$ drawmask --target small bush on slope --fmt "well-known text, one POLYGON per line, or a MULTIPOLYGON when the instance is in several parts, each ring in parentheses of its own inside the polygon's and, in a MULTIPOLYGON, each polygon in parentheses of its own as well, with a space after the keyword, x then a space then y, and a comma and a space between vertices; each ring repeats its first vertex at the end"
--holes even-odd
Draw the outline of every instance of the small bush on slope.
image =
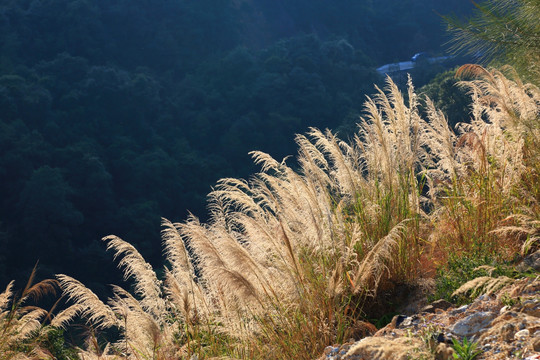
POLYGON ((518 273, 508 264, 498 263, 493 254, 472 251, 465 254, 451 254, 446 264, 437 270, 435 292, 428 297, 428 301, 432 301, 440 299, 444 299, 458 305, 462 305, 470 302, 475 299, 473 297, 463 296, 456 297, 453 293, 465 283, 479 277, 496 277, 503 276, 515 278, 523 275, 518 273))
MULTIPOLYGON (((222 179, 210 196, 211 221, 203 225, 193 216, 185 222, 173 224, 165 219, 163 236, 166 256, 169 265, 163 284, 132 245, 112 236, 104 239, 120 258, 125 275, 135 281, 135 296, 116 286, 113 298, 106 305, 79 282, 64 275, 59 276, 60 283, 78 311, 97 327, 117 327, 122 333, 121 341, 108 348, 108 354, 131 358, 187 358, 193 354, 205 357, 224 355, 240 358, 287 358, 312 359, 327 345, 347 338, 367 298, 376 298, 378 290, 416 278, 423 252, 432 249, 448 252, 458 249, 469 251, 477 244, 493 250, 504 244, 518 245, 524 239, 508 227, 508 222, 521 216, 520 206, 528 206, 536 200, 515 195, 536 186, 521 186, 524 177, 535 170, 527 166, 524 150, 532 151, 529 128, 537 132, 539 95, 537 89, 506 78, 501 72, 469 67, 485 77, 468 83, 473 97, 473 120, 456 134, 450 130, 444 116, 428 101, 427 121, 419 117, 417 96, 409 83, 408 105, 390 80, 387 93, 381 91, 366 103, 366 116, 354 141, 345 144, 329 131, 311 130, 307 136, 298 136, 299 154, 297 171, 263 153, 252 153, 263 170, 250 180, 222 179)), ((519 225, 520 230, 534 228, 536 222, 519 225)))

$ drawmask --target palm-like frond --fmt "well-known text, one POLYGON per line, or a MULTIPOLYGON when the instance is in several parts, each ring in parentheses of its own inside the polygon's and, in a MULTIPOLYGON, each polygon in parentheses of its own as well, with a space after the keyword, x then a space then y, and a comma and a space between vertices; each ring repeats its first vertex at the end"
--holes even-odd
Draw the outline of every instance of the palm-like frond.
POLYGON ((496 59, 500 62, 513 64, 521 69, 523 73, 538 81, 540 74, 539 62, 540 54, 540 26, 537 21, 540 15, 540 6, 536 0, 489 0, 476 5, 476 14, 466 22, 450 17, 445 18, 448 24, 448 28, 453 37, 450 43, 450 49, 455 52, 467 53, 476 57, 481 61, 496 59))

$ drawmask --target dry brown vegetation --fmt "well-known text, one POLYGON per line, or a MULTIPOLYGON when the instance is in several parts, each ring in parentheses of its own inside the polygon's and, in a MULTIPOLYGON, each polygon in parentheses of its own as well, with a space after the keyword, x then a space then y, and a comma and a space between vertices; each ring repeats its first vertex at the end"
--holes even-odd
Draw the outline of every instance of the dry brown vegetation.
POLYGON ((496 252, 503 258, 520 250, 525 253, 538 246, 539 218, 538 154, 540 93, 537 87, 521 83, 515 75, 471 65, 461 71, 477 76, 474 80, 462 82, 474 98, 470 124, 461 124, 456 133, 450 129, 444 115, 427 99, 424 106, 426 116, 421 116, 421 102, 410 83, 405 97, 389 79, 386 91, 377 89, 377 94, 366 102, 366 114, 354 139, 346 143, 330 132, 311 129, 307 135, 298 135, 298 170, 261 152, 252 152, 262 171, 249 180, 222 179, 210 195, 210 221, 204 225, 194 215, 181 224, 163 220, 163 244, 168 265, 161 280, 131 244, 112 235, 104 238, 126 276, 135 284, 132 293, 115 286, 114 295, 106 304, 81 283, 65 274, 57 276, 62 288, 74 305, 55 317, 54 326, 65 326, 74 316, 81 316, 97 329, 116 328, 121 334, 119 342, 104 345, 90 339, 86 348, 80 350, 81 358, 165 359, 199 357, 311 359, 318 355, 326 345, 348 339, 367 310, 366 302, 376 302, 381 291, 390 291, 396 284, 411 283, 420 276, 428 256, 432 262, 443 261, 449 252, 479 250, 496 252))

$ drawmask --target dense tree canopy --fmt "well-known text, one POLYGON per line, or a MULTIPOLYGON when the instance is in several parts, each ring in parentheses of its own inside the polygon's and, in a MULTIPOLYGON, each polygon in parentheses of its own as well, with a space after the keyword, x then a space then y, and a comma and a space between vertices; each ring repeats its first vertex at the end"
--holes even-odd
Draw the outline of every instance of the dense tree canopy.
MULTIPOLYGON (((372 92, 372 83, 383 81, 374 69, 380 64, 399 59, 406 60, 417 51, 439 52, 444 28, 435 12, 462 14, 470 10, 470 1, 393 1, 233 0, 2 0, 0 4, 0 243, 0 285, 12 278, 24 278, 37 259, 48 273, 67 272, 84 281, 111 266, 96 255, 96 240, 112 232, 130 241, 151 261, 157 262, 160 254, 159 225, 161 216, 180 221, 190 212, 205 217, 205 196, 217 179, 227 176, 244 177, 253 171, 247 152, 256 149, 266 151, 279 158, 295 153, 294 134, 304 132, 309 126, 336 128, 345 122, 351 126, 358 120, 365 94, 372 92)), ((103 273, 100 281, 109 282, 103 273)))

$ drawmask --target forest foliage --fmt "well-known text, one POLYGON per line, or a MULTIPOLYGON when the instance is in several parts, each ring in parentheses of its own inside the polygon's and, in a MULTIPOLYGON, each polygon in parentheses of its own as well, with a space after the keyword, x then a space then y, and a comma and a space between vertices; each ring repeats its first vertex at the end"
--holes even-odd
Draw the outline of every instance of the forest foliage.
POLYGON ((407 59, 418 50, 439 50, 444 29, 434 12, 463 14, 470 9, 469 1, 445 2, 393 1, 391 6, 369 1, 208 1, 168 0, 164 1, 6 0, 0 4, 0 241, 3 250, 0 265, 0 283, 25 279, 38 258, 44 276, 65 271, 92 282, 113 282, 106 274, 114 274, 98 240, 104 233, 114 233, 131 240, 154 265, 160 263, 159 230, 160 216, 180 220, 191 212, 205 218, 205 197, 219 177, 246 177, 255 170, 247 154, 254 149, 269 152, 277 158, 295 154, 294 134, 305 132, 309 126, 339 128, 351 134, 360 113, 360 105, 373 84, 383 80, 373 69, 384 62, 407 59))

